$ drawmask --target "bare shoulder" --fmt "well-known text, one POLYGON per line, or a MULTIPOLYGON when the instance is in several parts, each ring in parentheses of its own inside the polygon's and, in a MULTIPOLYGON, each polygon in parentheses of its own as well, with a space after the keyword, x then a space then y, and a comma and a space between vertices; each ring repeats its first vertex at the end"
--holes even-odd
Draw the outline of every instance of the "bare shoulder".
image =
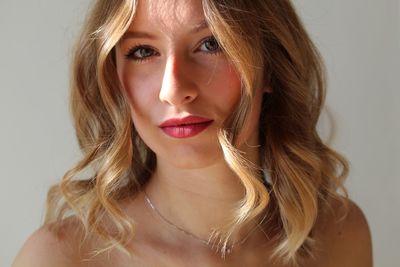
POLYGON ((77 261, 80 253, 80 249, 78 240, 81 236, 79 223, 72 219, 67 219, 62 226, 60 234, 56 234, 50 225, 45 225, 38 229, 27 239, 18 253, 11 267, 44 267, 57 266, 61 267, 72 266, 78 266, 77 261))
POLYGON ((344 216, 339 200, 332 205, 332 212, 329 212, 322 218, 318 221, 316 231, 317 235, 317 239, 320 243, 321 252, 319 256, 321 262, 324 262, 324 266, 359 267, 373 267, 371 234, 367 220, 362 210, 356 203, 349 201, 349 209, 347 215, 344 216))

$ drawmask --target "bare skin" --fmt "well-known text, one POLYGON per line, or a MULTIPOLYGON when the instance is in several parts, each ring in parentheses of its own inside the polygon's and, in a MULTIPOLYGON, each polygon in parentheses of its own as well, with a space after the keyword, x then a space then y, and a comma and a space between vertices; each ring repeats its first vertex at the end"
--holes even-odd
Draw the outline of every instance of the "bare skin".
MULTIPOLYGON (((145 190, 162 214, 177 225, 206 240, 212 226, 224 224, 230 208, 243 197, 243 186, 238 182, 238 178, 225 161, 221 148, 216 136, 224 120, 231 114, 241 97, 241 80, 233 66, 218 47, 204 20, 200 0, 150 0, 139 2, 137 13, 127 35, 116 45, 116 61, 118 76, 128 96, 134 125, 143 140, 157 155, 157 167, 145 190), (204 117, 212 121, 209 127, 199 134, 190 138, 172 138, 160 130, 159 124, 170 118, 181 118, 190 115, 204 117)), ((83 231, 75 219, 67 219, 63 228, 63 236, 58 238, 44 226, 30 237, 16 258, 13 267, 38 266, 42 267, 87 266, 105 266, 122 267, 135 266, 156 267, 204 266, 217 267, 256 266, 289 267, 277 262, 272 262, 269 257, 275 244, 267 238, 261 230, 256 229, 244 244, 239 246, 224 260, 199 241, 185 235, 164 222, 148 207, 142 193, 133 199, 124 201, 121 205, 126 214, 137 222, 136 238, 128 245, 133 256, 130 258, 116 249, 91 257, 90 253, 101 244, 92 236, 82 243, 83 231)), ((315 258, 303 265, 309 267, 367 267, 372 266, 371 240, 367 222, 360 209, 353 205, 350 215, 340 224, 335 223, 338 214, 319 219, 316 226, 320 249, 315 258)), ((271 92, 271 87, 256 88, 254 104, 238 148, 243 151, 249 161, 259 166, 258 149, 258 120, 260 113, 262 94, 271 92)), ((242 231, 233 233, 233 241, 242 240, 255 225, 249 225, 242 231)))
MULTIPOLYGON (((237 176, 225 161, 217 135, 224 122, 232 113, 240 100, 242 93, 242 85, 240 76, 215 39, 205 20, 201 0, 152 0, 150 1, 139 1, 136 15, 127 31, 116 46, 116 65, 118 76, 125 91, 130 105, 132 120, 139 135, 157 157, 157 166, 146 189, 147 193, 163 215, 181 227, 203 239, 207 239, 213 227, 225 224, 231 210, 236 203, 244 197, 244 189, 237 176), (172 137, 164 132, 160 126, 163 122, 173 118, 184 118, 188 116, 202 117, 212 122, 202 133, 186 138, 172 137)), ((256 88, 254 104, 244 129, 239 147, 245 154, 247 159, 258 166, 258 122, 260 114, 262 95, 271 89, 267 86, 256 88)), ((233 241, 241 240, 252 225, 242 231, 233 234, 233 241)))
MULTIPOLYGON (((272 262, 269 258, 273 244, 269 243, 261 232, 256 232, 240 249, 236 249, 224 261, 207 248, 201 245, 182 234, 175 232, 171 228, 159 221, 145 205, 143 196, 139 195, 130 206, 128 213, 140 213, 140 216, 136 216, 137 226, 137 238, 131 243, 130 248, 134 256, 130 258, 115 249, 108 253, 104 253, 91 258, 87 253, 99 244, 90 237, 86 242, 82 242, 82 231, 75 219, 70 219, 65 223, 63 236, 59 239, 45 226, 37 230, 26 242, 18 254, 12 267, 68 267, 72 266, 81 267, 102 266, 125 267, 132 266, 143 267, 162 267, 199 266, 222 267, 249 266, 290 267, 278 262, 272 262)), ((310 259, 302 266, 313 267, 372 267, 372 251, 370 231, 365 217, 359 207, 353 203, 346 219, 339 223, 337 221, 339 214, 332 214, 328 217, 322 218, 317 222, 317 239, 320 243, 315 259, 310 259)))

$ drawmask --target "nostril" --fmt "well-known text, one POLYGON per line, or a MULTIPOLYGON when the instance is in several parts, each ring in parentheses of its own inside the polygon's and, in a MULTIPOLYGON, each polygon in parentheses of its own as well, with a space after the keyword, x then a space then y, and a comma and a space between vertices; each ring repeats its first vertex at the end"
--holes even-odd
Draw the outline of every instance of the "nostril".
POLYGON ((186 103, 193 101, 195 97, 192 95, 188 95, 186 96, 185 96, 183 101, 186 103))

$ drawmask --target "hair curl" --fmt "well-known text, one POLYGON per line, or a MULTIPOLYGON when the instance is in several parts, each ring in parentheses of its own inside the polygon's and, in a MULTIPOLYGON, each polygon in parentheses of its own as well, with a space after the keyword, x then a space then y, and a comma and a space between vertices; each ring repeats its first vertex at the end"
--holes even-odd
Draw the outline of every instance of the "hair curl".
MULTIPOLYGON (((242 78, 243 92, 239 105, 218 135, 227 163, 237 174, 245 188, 246 196, 241 201, 226 226, 213 233, 212 238, 217 241, 223 255, 230 237, 235 230, 263 215, 269 217, 263 226, 265 231, 279 243, 272 254, 287 263, 297 263, 303 258, 313 255, 313 231, 317 217, 328 208, 333 199, 340 200, 347 208, 347 192, 342 184, 348 173, 348 163, 342 156, 324 144, 317 133, 316 126, 325 98, 325 75, 321 57, 309 37, 289 0, 203 0, 203 11, 210 28, 228 57, 234 64, 242 78), (253 103, 255 89, 268 84, 274 92, 263 97, 259 125, 261 166, 254 166, 244 158, 237 146, 237 141, 253 103), (271 184, 265 183, 261 178, 260 170, 269 174, 271 184), (342 190, 346 198, 340 196, 338 189, 342 190)), ((67 172, 60 183, 55 185, 49 190, 45 223, 53 222, 57 225, 72 212, 83 224, 87 235, 93 233, 104 238, 110 243, 104 250, 117 246, 123 249, 134 233, 135 224, 118 206, 119 201, 127 196, 137 194, 150 178, 156 164, 155 155, 143 142, 136 132, 130 116, 129 107, 116 72, 115 53, 114 48, 133 20, 137 4, 136 0, 98 0, 87 18, 84 28, 76 45, 72 66, 71 89, 71 109, 77 136, 84 158, 67 172), (104 218, 110 218, 114 228, 112 234, 102 222, 104 218), (83 174, 90 169, 90 174, 83 174)))

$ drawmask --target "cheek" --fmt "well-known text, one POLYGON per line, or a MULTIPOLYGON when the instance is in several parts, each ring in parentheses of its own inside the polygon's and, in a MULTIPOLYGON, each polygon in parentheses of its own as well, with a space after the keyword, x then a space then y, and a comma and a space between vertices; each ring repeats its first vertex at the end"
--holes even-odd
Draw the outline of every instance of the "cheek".
POLYGON ((241 80, 239 75, 232 66, 226 65, 214 71, 214 78, 210 84, 212 88, 211 87, 212 94, 213 99, 223 104, 227 111, 232 111, 236 106, 240 100, 241 96, 241 80))
POLYGON ((158 92, 154 89, 156 89, 157 78, 155 74, 138 73, 137 70, 133 76, 133 70, 127 67, 121 73, 120 78, 124 86, 125 91, 132 111, 134 116, 145 116, 149 110, 149 106, 150 107, 154 106, 154 102, 158 96, 158 92))

